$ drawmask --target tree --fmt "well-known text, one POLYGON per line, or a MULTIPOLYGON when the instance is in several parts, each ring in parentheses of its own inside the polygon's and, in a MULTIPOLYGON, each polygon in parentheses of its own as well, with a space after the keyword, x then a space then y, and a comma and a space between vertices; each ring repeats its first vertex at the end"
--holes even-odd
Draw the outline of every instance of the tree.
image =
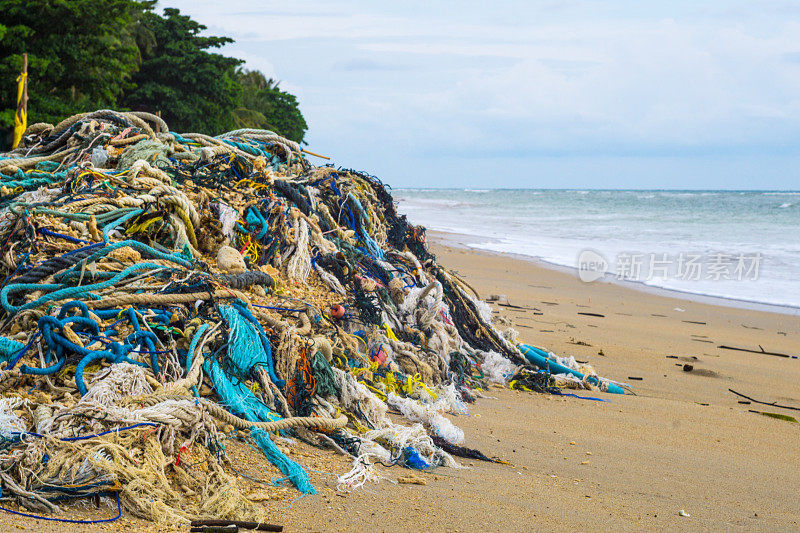
POLYGON ((237 108, 242 90, 236 79, 236 68, 242 61, 207 51, 212 48, 219 48, 234 41, 230 38, 199 35, 207 28, 181 13, 178 9, 166 8, 163 17, 153 12, 146 12, 139 22, 152 38, 155 45, 139 48, 142 60, 139 70, 132 78, 135 88, 124 95, 121 103, 133 109, 160 113, 174 131, 194 131, 216 134, 232 129, 236 126, 233 110, 237 108))
POLYGON ((137 70, 137 46, 129 30, 142 12, 151 8, 155 1, 119 0, 0 0, 0 84, 0 128, 13 128, 13 116, 16 105, 16 86, 14 82, 22 65, 22 53, 28 53, 29 67, 29 122, 57 122, 67 116, 77 113, 115 105, 121 93, 130 86, 131 75, 137 70))
POLYGON ((264 74, 258 71, 242 69, 236 71, 238 81, 242 88, 241 106, 235 111, 239 127, 269 129, 297 142, 302 142, 308 127, 295 96, 279 89, 277 82, 271 78, 267 79, 264 74))
POLYGON ((194 131, 215 134, 241 127, 269 129, 301 143, 308 128, 295 97, 279 88, 278 83, 259 72, 240 68, 242 61, 212 51, 232 42, 231 38, 202 35, 207 28, 172 8, 164 9, 163 16, 153 11, 157 0, 0 0, 0 150, 8 148, 16 104, 16 80, 22 64, 22 54, 27 52, 29 64, 29 123, 42 122, 56 123, 73 114, 107 107, 159 112, 174 131, 194 131))

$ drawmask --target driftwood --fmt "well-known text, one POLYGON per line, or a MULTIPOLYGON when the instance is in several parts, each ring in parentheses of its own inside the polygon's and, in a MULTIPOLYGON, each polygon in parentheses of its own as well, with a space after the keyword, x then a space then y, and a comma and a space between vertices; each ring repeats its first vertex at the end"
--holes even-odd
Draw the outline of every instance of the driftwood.
POLYGON ((728 390, 736 395, 746 399, 751 402, 764 405, 792 410, 800 411, 800 407, 781 405, 774 402, 772 403, 760 401, 745 395, 733 390, 732 388, 728 390))
POLYGON ((191 527, 217 527, 236 526, 245 529, 251 529, 259 531, 278 532, 282 532, 284 526, 255 522, 220 519, 199 519, 191 521, 191 527))
POLYGON ((759 345, 759 350, 755 350, 746 348, 736 347, 724 345, 719 345, 718 348, 723 349, 752 353, 756 353, 775 356, 785 358, 792 358, 797 359, 797 356, 793 356, 777 352, 773 352, 765 351, 761 345, 759 345))
POLYGON ((534 307, 520 306, 508 303, 497 303, 498 306, 507 308, 525 310, 540 311, 539 309, 534 307))

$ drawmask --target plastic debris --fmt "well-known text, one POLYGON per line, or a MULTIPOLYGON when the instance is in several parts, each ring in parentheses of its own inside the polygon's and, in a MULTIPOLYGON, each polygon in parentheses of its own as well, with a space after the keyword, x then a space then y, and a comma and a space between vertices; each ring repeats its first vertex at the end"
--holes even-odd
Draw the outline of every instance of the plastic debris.
POLYGON ((390 194, 378 179, 362 172, 310 165, 298 144, 266 130, 239 130, 214 137, 196 133, 172 133, 160 118, 146 113, 101 110, 71 117, 51 128, 31 127, 23 146, 0 157, 0 267, 5 278, 0 291, 0 449, 2 497, 12 497, 31 510, 57 512, 63 500, 115 493, 120 509, 151 520, 187 523, 200 516, 218 516, 223 528, 233 520, 263 520, 265 493, 249 499, 234 480, 238 473, 225 444, 244 439, 283 474, 282 482, 305 494, 315 492, 307 473, 270 435, 295 431, 354 457, 351 471, 337 477, 340 490, 351 490, 382 478, 373 465, 400 465, 414 470, 459 466, 453 455, 491 460, 478 450, 463 447, 464 433, 443 415, 466 412, 477 388, 495 382, 552 393, 562 386, 613 390, 614 384, 570 368, 559 378, 547 370, 577 363, 540 351, 541 373, 531 370, 512 330, 499 331, 465 282, 438 264, 425 245, 425 230, 398 214, 390 194), (389 405, 403 413, 406 423, 397 423, 388 416, 389 405))

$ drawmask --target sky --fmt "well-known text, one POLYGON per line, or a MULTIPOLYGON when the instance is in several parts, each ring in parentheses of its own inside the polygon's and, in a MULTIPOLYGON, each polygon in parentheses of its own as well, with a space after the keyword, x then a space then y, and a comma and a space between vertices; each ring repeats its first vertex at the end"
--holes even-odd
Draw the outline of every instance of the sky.
POLYGON ((367 171, 394 187, 539 188, 791 189, 800 189, 800 2, 784 0, 742 1, 541 0, 480 2, 469 1, 342 1, 162 0, 160 6, 176 7, 208 27, 207 33, 236 39, 222 53, 246 60, 246 66, 281 81, 281 87, 297 96, 310 128, 306 138, 309 150, 331 156, 335 165, 367 171))

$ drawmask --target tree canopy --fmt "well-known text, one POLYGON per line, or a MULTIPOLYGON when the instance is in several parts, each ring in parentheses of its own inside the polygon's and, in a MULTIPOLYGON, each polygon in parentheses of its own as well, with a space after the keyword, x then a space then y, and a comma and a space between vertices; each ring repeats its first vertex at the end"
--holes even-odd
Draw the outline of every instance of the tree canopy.
POLYGON ((241 60, 223 55, 218 49, 234 41, 228 37, 205 35, 206 27, 173 8, 165 8, 162 15, 155 11, 156 0, 0 0, 0 133, 0 148, 7 145, 16 106, 16 79, 22 66, 22 53, 28 53, 29 86, 28 122, 55 122, 73 114, 105 107, 158 112, 175 131, 193 131, 214 134, 240 127, 269 129, 299 142, 303 141, 307 125, 294 96, 278 88, 278 84, 257 71, 243 69, 241 60))
POLYGON ((22 53, 28 53, 29 91, 29 119, 38 122, 54 122, 74 113, 115 105, 122 92, 130 87, 130 78, 137 68, 138 50, 130 32, 136 19, 143 10, 149 9, 156 3, 131 0, 1 0, 0 5, 0 24, 4 27, 0 34, 0 78, 4 86, 0 94, 0 118, 4 126, 13 125, 13 113, 16 106, 16 80, 22 65, 22 53))
POLYGON ((243 127, 273 130, 292 140, 302 142, 307 128, 307 124, 300 110, 295 96, 280 89, 277 82, 271 78, 267 79, 260 71, 250 71, 239 68, 236 73, 238 81, 242 88, 241 107, 237 110, 236 115, 238 124, 243 127))
POLYGON ((225 37, 207 37, 200 34, 207 28, 173 8, 166 8, 163 17, 151 12, 145 13, 139 23, 152 33, 155 46, 142 52, 142 64, 133 78, 134 89, 123 96, 122 104, 132 109, 154 112, 159 111, 170 126, 178 131, 194 131, 217 134, 235 127, 233 112, 238 104, 242 90, 236 79, 236 67, 241 64, 240 60, 209 51, 234 41, 225 37))

